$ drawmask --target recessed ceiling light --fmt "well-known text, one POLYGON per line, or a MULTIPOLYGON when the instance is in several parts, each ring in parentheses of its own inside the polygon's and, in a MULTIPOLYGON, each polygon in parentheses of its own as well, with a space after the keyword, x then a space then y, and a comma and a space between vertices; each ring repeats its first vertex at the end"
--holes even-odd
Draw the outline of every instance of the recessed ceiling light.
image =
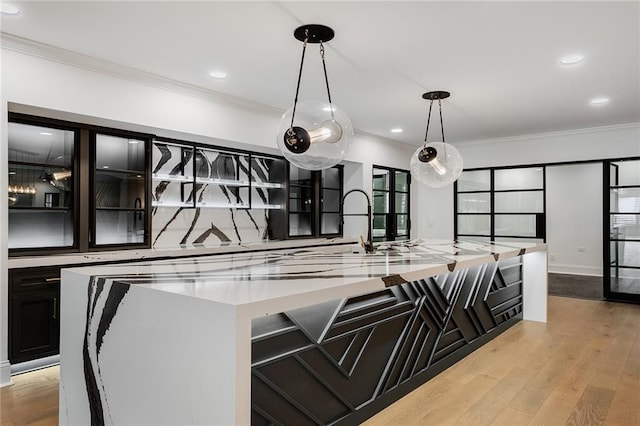
POLYGON ((38 134, 46 136, 50 136, 53 134, 50 132, 41 132, 38 134))
POLYGON ((323 111, 329 112, 329 111, 333 110, 334 112, 336 111, 335 107, 331 107, 328 106, 324 107, 323 106, 323 111))
POLYGON ((584 60, 584 56, 580 54, 571 54, 573 55, 568 55, 561 58, 560 63, 563 65, 575 65, 580 63, 584 60))
POLYGON ((609 98, 603 97, 596 97, 598 98, 594 98, 589 101, 590 105, 595 106, 600 106, 605 105, 609 103, 609 98))
POLYGON ((403 131, 403 129, 401 128, 394 128, 390 130, 393 133, 402 133, 403 131))
POLYGON ((21 14, 21 10, 16 7, 12 5, 4 3, 0 3, 0 13, 4 15, 6 15, 17 16, 21 14))
POLYGON ((128 143, 131 144, 137 144, 141 141, 135 140, 128 140, 128 143))
POLYGON ((209 76, 215 79, 224 79, 227 77, 227 73, 226 72, 217 70, 218 71, 211 71, 209 74, 209 76))

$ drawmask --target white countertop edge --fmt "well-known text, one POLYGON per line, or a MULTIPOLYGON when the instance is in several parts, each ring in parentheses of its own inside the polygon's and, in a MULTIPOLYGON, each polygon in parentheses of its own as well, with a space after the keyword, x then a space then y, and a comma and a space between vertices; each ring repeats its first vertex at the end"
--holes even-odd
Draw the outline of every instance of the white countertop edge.
POLYGON ((335 237, 333 238, 320 238, 260 241, 243 243, 237 242, 229 245, 180 247, 159 249, 140 249, 105 251, 47 255, 37 256, 9 257, 8 262, 8 269, 51 266, 58 266, 77 267, 100 263, 125 261, 129 262, 169 258, 238 253, 250 251, 283 249, 348 244, 357 244, 359 240, 355 237, 335 237))

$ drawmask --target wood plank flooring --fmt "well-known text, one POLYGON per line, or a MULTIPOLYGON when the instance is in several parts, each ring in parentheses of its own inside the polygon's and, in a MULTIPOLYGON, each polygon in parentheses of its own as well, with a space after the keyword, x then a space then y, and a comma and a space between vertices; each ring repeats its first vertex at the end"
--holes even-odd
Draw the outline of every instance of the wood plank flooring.
MULTIPOLYGON (((640 306, 549 296, 549 322, 545 324, 523 321, 413 392, 367 421, 365 425, 537 425, 640 425, 640 306)), ((14 377, 14 385, 1 389, 1 425, 56 425, 58 420, 58 366, 14 377)))

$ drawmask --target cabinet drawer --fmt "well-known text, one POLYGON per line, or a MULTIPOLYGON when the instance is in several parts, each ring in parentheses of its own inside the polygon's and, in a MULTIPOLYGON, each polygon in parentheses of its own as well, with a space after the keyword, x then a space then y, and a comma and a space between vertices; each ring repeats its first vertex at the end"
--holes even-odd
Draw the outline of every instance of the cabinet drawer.
POLYGON ((55 289, 59 287, 60 279, 60 273, 61 267, 57 266, 51 267, 25 268, 25 269, 10 270, 9 275, 12 292, 19 292, 40 290, 55 289))

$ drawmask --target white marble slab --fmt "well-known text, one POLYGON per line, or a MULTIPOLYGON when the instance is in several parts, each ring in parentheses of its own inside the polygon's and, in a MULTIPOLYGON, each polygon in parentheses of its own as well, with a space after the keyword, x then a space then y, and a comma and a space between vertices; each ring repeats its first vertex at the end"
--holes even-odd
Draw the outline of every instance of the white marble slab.
POLYGON ((136 424, 140 425, 183 424, 251 424, 251 319, 336 299, 377 291, 389 286, 513 257, 523 254, 523 318, 546 322, 546 244, 506 243, 498 245, 470 242, 431 241, 411 241, 382 246, 373 254, 360 253, 356 245, 227 254, 115 265, 63 269, 61 292, 61 347, 60 424, 136 424))

